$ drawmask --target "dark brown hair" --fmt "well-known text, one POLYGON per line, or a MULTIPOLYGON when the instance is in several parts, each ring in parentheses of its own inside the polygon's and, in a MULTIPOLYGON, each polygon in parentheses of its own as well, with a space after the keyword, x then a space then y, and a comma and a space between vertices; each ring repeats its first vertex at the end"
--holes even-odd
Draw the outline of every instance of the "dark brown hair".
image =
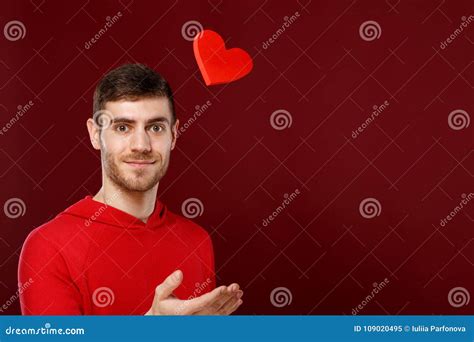
POLYGON ((172 91, 167 81, 159 74, 147 66, 142 64, 125 64, 110 71, 100 80, 95 90, 93 98, 93 107, 94 113, 104 109, 106 101, 115 101, 124 99, 133 101, 141 98, 154 97, 163 97, 168 98, 172 115, 172 120, 171 124, 175 124, 176 116, 174 108, 174 101, 172 91))

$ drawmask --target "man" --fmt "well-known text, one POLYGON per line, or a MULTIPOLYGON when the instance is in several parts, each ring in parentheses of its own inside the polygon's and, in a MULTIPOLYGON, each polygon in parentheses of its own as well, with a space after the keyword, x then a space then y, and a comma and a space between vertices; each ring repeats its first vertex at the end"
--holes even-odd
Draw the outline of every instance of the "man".
POLYGON ((22 249, 19 267, 19 286, 28 282, 28 287, 20 294, 22 314, 45 315, 115 315, 119 314, 136 315, 214 314, 227 315, 235 311, 242 303, 243 292, 236 283, 216 288, 212 242, 207 232, 196 224, 171 212, 157 198, 158 184, 167 171, 171 152, 175 146, 179 122, 175 115, 172 91, 165 79, 151 69, 141 64, 128 64, 111 71, 99 83, 94 94, 94 116, 86 121, 92 146, 101 153, 102 175, 102 187, 93 197, 87 196, 29 234, 22 249))

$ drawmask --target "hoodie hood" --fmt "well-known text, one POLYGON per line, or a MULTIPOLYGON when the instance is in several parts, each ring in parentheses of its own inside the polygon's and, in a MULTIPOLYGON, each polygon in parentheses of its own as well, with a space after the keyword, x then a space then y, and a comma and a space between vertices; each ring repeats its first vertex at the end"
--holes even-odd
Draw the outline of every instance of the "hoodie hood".
POLYGON ((109 205, 97 201, 92 198, 93 197, 89 195, 66 209, 58 215, 69 215, 78 217, 84 220, 84 224, 87 228, 95 223, 100 223, 115 226, 126 229, 149 228, 155 229, 163 224, 168 213, 166 206, 156 198, 154 211, 149 217, 146 223, 132 215, 109 205))

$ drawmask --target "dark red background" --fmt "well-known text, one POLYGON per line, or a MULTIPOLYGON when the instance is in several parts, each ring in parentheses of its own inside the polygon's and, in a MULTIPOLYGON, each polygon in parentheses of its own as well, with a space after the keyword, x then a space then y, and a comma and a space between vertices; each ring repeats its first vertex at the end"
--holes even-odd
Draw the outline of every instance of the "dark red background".
MULTIPOLYGON (((0 126, 5 125, 15 114, 17 106, 34 100, 34 107, 0 138, 1 205, 11 197, 19 197, 26 203, 26 214, 15 220, 0 214, 0 304, 16 292, 18 258, 24 238, 33 229, 87 194, 94 194, 100 186, 100 163, 88 140, 85 122, 92 113, 92 92, 98 79, 107 71, 125 62, 144 62, 164 75, 176 91, 177 115, 183 122, 193 115, 195 106, 211 101, 211 107, 180 137, 167 175, 160 184, 159 195, 172 211, 180 213, 183 201, 194 196, 204 203, 204 213, 194 220, 213 234, 219 283, 239 282, 245 291, 244 303, 237 314, 348 314, 372 291, 372 285, 388 278, 390 283, 362 310, 360 314, 472 314, 472 303, 457 309, 448 304, 448 291, 459 286, 473 292, 473 230, 474 206, 472 202, 444 228, 438 223, 461 201, 461 194, 474 192, 473 126, 457 131, 448 127, 448 113, 461 108, 473 116, 473 23, 443 51, 439 45, 460 25, 462 16, 473 15, 473 1, 271 1, 57 1, 24 0, 5 3, 0 16, 2 27, 11 20, 21 20, 26 28, 26 37, 13 43, 1 36, 0 86, 0 126), (220 33, 229 47, 241 47, 253 55, 254 69, 249 76, 231 84, 206 87, 198 70, 190 42, 182 38, 181 27, 191 19, 220 33), (370 115, 372 107, 388 100, 390 105, 358 138, 352 140, 351 133, 370 115), (359 203, 366 197, 375 197, 381 202, 381 215, 369 220, 360 216, 359 203), (284 195, 298 188, 302 193, 266 228, 261 223, 281 203, 284 195), (279 132, 270 126, 270 115, 279 108, 291 112, 292 126, 279 132), (292 291, 292 303, 280 309, 270 304, 270 292, 281 285, 292 291), (382 29, 380 38, 370 42, 360 39, 359 26, 367 20, 376 20, 382 29), (83 44, 92 38, 111 16, 121 10, 123 17, 87 51, 83 44), (266 50, 261 45, 297 10, 301 16, 266 50)), ((18 300, 6 312, 19 314, 18 300)))

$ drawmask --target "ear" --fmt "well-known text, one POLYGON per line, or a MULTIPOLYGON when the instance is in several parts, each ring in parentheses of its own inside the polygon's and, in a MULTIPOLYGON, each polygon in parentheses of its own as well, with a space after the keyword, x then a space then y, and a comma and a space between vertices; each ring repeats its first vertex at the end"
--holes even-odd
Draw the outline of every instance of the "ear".
POLYGON ((177 136, 179 124, 179 119, 176 119, 176 121, 174 125, 172 127, 172 140, 171 149, 172 151, 175 147, 177 139, 177 136))
POLYGON ((87 121, 87 127, 92 145, 96 150, 100 150, 100 132, 99 127, 95 124, 93 119, 89 118, 87 121))

